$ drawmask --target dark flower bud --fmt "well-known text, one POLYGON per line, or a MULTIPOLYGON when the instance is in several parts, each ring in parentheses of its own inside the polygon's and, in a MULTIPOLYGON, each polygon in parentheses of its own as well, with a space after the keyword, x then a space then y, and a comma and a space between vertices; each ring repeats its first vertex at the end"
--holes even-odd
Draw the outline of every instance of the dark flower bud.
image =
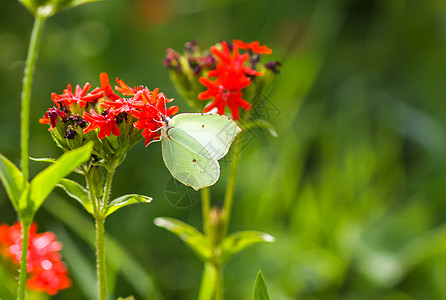
POLYGON ((163 64, 170 69, 175 69, 179 72, 182 72, 182 70, 179 59, 180 59, 180 55, 177 52, 170 48, 169 47, 166 51, 166 55, 163 61, 163 64))
POLYGON ((185 52, 190 53, 188 54, 192 54, 197 50, 198 42, 194 40, 190 41, 185 43, 185 52))
POLYGON ((118 125, 122 123, 123 121, 127 121, 127 117, 128 117, 127 113, 123 112, 125 113, 119 113, 115 118, 116 124, 118 125))
POLYGON ((278 61, 272 61, 265 64, 265 68, 266 68, 270 70, 276 74, 279 74, 280 72, 279 68, 283 65, 278 61))
POLYGON ((68 139, 74 139, 77 133, 72 127, 73 126, 69 126, 67 130, 66 129, 64 137, 68 139))

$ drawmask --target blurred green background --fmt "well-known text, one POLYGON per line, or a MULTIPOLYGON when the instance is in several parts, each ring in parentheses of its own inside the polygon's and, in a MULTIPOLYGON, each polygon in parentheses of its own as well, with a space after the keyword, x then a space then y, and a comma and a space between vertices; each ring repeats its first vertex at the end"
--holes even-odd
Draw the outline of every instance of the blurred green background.
MULTIPOLYGON (((51 104, 50 92, 61 93, 68 83, 99 85, 99 72, 108 72, 111 78, 120 77, 130 85, 146 84, 151 88, 157 87, 173 98, 183 113, 189 109, 175 90, 162 63, 166 47, 182 51, 185 41, 195 39, 205 48, 223 39, 257 40, 275 50, 269 59, 282 61, 283 67, 270 94, 267 117, 280 134, 276 139, 265 133, 256 133, 244 149, 237 185, 234 213, 230 231, 247 229, 264 231, 276 236, 276 243, 253 246, 237 256, 225 268, 226 299, 250 299, 256 274, 261 267, 273 299, 446 299, 446 199, 446 100, 446 3, 441 0, 281 0, 277 1, 255 0, 138 0, 122 1, 114 0, 88 4, 59 14, 48 21, 36 70, 32 103, 30 154, 34 157, 57 157, 62 153, 53 143, 46 128, 37 121, 51 104)), ((175 217, 200 228, 201 221, 199 200, 189 207, 177 208, 166 199, 165 189, 172 179, 162 161, 159 143, 144 148, 142 141, 129 154, 115 176, 113 196, 136 193, 152 196, 155 200, 149 205, 137 205, 119 211, 107 219, 109 287, 115 297, 133 294, 138 299, 196 299, 203 265, 188 247, 172 234, 153 225, 156 216, 175 217)), ((19 124, 21 80, 33 18, 16 0, 2 0, 0 13, 0 153, 19 164, 19 124)), ((54 231, 64 244, 63 255, 72 275, 73 287, 58 294, 52 299, 95 299, 93 219, 76 203, 58 190, 53 192, 35 218, 41 231, 54 231)), ((0 188, 0 223, 12 223, 17 219, 3 188, 0 188)), ((1 268, 0 297, 7 300, 15 290, 14 281, 1 268)), ((214 204, 220 203, 225 187, 227 162, 222 161, 223 176, 212 189, 214 204)), ((32 175, 43 169, 43 163, 31 162, 32 175)))

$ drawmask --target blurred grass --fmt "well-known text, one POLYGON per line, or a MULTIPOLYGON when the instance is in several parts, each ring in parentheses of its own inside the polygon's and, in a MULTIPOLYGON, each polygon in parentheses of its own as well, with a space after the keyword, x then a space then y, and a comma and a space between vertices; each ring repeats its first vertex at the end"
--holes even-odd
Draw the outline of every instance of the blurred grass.
MULTIPOLYGON (((354 0, 278 1, 131 0, 94 3, 61 13, 48 22, 37 67, 32 106, 31 157, 60 156, 45 127, 36 122, 50 104, 50 92, 61 92, 67 84, 99 83, 98 74, 105 70, 112 78, 118 76, 130 84, 158 87, 174 99, 184 113, 189 108, 175 91, 162 64, 165 49, 169 47, 180 50, 186 41, 194 39, 207 46, 224 39, 258 40, 274 49, 271 59, 282 61, 283 67, 268 98, 270 102, 269 120, 276 127, 279 137, 274 138, 265 133, 257 133, 243 151, 231 231, 246 229, 269 232, 277 238, 276 244, 256 246, 235 257, 225 270, 227 299, 250 299, 255 275, 262 269, 272 299, 445 299, 446 291, 443 283, 446 272, 445 234, 446 150, 445 130, 446 90, 443 83, 446 73, 446 4, 439 0, 414 1, 406 0, 354 0)), ((164 299, 196 299, 203 266, 182 242, 152 224, 156 216, 170 216, 200 227, 200 208, 198 204, 182 209, 174 207, 165 199, 164 190, 170 176, 163 164, 158 143, 145 148, 142 144, 135 147, 117 173, 112 194, 141 193, 155 198, 151 204, 127 208, 109 218, 106 227, 116 246, 137 262, 164 299)), ((19 162, 19 99, 24 62, 32 18, 17 1, 7 0, 0 11, 0 129, 2 133, 0 152, 15 162, 19 162)), ((74 286, 53 299, 84 299, 93 283, 80 280, 84 265, 94 266, 94 253, 89 240, 78 233, 91 232, 93 223, 77 204, 61 208, 68 200, 61 192, 55 192, 37 215, 40 230, 54 230, 64 243, 66 260, 73 274, 74 286), (82 215, 82 221, 72 221, 76 215, 82 215)), ((135 295, 137 299, 149 299, 147 292, 131 283, 121 267, 110 266, 115 296, 135 295)), ((0 188, 0 221, 13 224, 15 215, 4 191, 0 188)), ((222 162, 223 176, 211 191, 217 203, 224 192, 225 166, 222 162)), ((109 246, 110 261, 122 258, 122 253, 109 246)), ((42 163, 31 162, 33 175, 43 167, 42 163)))

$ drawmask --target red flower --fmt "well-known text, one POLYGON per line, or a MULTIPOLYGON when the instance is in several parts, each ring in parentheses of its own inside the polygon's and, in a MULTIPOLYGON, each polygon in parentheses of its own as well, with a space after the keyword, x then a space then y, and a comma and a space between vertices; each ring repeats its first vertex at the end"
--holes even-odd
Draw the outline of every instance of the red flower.
POLYGON ((251 81, 250 79, 239 72, 227 72, 218 77, 215 81, 211 81, 209 78, 201 77, 198 81, 209 89, 199 94, 198 99, 203 100, 214 98, 214 100, 204 110, 204 112, 208 112, 214 108, 218 108, 218 113, 222 115, 225 113, 225 107, 229 105, 233 120, 239 120, 239 106, 249 111, 252 105, 242 98, 242 94, 241 89, 249 85, 251 81))
POLYGON ((73 103, 76 103, 80 105, 80 107, 85 107, 88 102, 95 102, 98 98, 102 97, 102 91, 100 88, 96 88, 88 94, 87 93, 91 86, 89 83, 86 83, 82 89, 80 85, 76 85, 75 91, 73 92, 70 84, 68 84, 67 89, 65 89, 61 95, 54 93, 51 94, 52 99, 55 104, 60 108, 60 103, 68 107, 73 103))
POLYGON ((134 98, 126 99, 121 99, 121 98, 114 101, 108 101, 104 100, 101 104, 102 107, 106 108, 109 112, 114 114, 117 115, 120 113, 130 113, 136 109, 134 103, 134 98))
POLYGON ((241 49, 244 49, 252 51, 253 53, 262 54, 271 54, 272 52, 273 51, 266 46, 267 45, 260 46, 259 42, 257 41, 256 41, 249 43, 245 43, 241 40, 232 40, 233 44, 237 46, 241 49))
MULTIPOLYGON (((67 288, 71 286, 71 281, 68 276, 68 272, 66 266, 61 260, 61 255, 59 252, 62 247, 61 243, 57 241, 55 235, 51 232, 37 233, 37 225, 33 223, 30 230, 27 260, 27 271, 29 275, 27 282, 27 288, 38 291, 45 292, 51 295, 55 295, 59 290, 67 288)), ((4 224, 0 226, 0 253, 11 259, 13 263, 20 265, 22 237, 21 226, 18 222, 12 226, 4 224)))
POLYGON ((219 114, 224 114, 226 105, 230 108, 233 120, 239 120, 239 107, 249 111, 252 105, 242 98, 242 89, 248 86, 251 82, 250 76, 260 76, 263 74, 244 65, 249 58, 247 53, 240 55, 238 49, 238 45, 233 45, 232 54, 226 42, 222 42, 222 51, 215 47, 211 47, 211 52, 220 59, 215 70, 210 71, 206 74, 210 77, 218 77, 213 81, 206 77, 201 77, 198 81, 208 89, 197 96, 201 100, 214 99, 203 111, 208 112, 214 108, 217 108, 219 114))
POLYGON ((252 76, 261 76, 262 73, 254 70, 244 65, 244 64, 249 58, 249 54, 245 53, 240 56, 237 45, 233 45, 232 54, 226 42, 224 40, 221 44, 223 49, 221 50, 214 46, 211 47, 211 53, 215 56, 219 58, 220 60, 217 66, 216 70, 210 71, 208 72, 208 76, 212 77, 217 76, 223 71, 225 67, 229 67, 235 69, 233 70, 239 71, 252 76))
POLYGON ((57 123, 57 118, 58 116, 63 119, 67 117, 66 113, 53 106, 47 110, 43 118, 40 118, 39 121, 42 124, 46 124, 50 123, 51 127, 50 125, 49 131, 50 130, 55 127, 56 127, 57 123))
POLYGON ((114 118, 116 116, 112 113, 100 114, 96 113, 92 108, 90 111, 91 115, 86 112, 83 113, 83 118, 91 124, 82 131, 87 134, 88 132, 99 128, 100 130, 98 136, 99 139, 103 139, 106 136, 111 136, 112 132, 114 136, 119 136, 121 133, 118 127, 114 118))
POLYGON ((100 73, 100 80, 102 93, 104 97, 106 97, 111 100, 115 100, 120 99, 120 97, 114 93, 109 83, 109 77, 107 73, 103 72, 104 73, 100 73))
POLYGON ((134 96, 139 91, 146 90, 144 91, 149 91, 147 87, 141 85, 137 87, 131 88, 122 80, 121 80, 117 78, 116 79, 118 86, 115 86, 115 89, 125 96, 134 96))
POLYGON ((162 128, 165 117, 170 117, 178 112, 178 107, 174 106, 167 108, 166 103, 170 102, 174 99, 167 99, 163 93, 158 93, 158 89, 156 89, 150 93, 145 91, 138 93, 135 97, 135 104, 139 109, 132 111, 132 116, 139 119, 133 124, 135 128, 142 131, 142 135, 145 139, 145 147, 152 141, 159 141, 161 134, 160 129, 162 128))

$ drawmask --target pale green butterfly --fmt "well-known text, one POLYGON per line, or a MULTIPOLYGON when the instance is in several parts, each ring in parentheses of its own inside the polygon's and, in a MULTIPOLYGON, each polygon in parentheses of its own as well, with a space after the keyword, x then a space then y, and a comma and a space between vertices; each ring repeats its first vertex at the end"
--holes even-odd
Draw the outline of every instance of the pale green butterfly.
POLYGON ((174 178, 186 185, 190 186, 196 190, 212 185, 218 180, 220 173, 219 159, 226 155, 232 142, 236 136, 241 130, 234 121, 224 115, 195 113, 186 113, 177 115, 171 118, 164 117, 165 125, 162 130, 162 153, 165 164, 174 178))

